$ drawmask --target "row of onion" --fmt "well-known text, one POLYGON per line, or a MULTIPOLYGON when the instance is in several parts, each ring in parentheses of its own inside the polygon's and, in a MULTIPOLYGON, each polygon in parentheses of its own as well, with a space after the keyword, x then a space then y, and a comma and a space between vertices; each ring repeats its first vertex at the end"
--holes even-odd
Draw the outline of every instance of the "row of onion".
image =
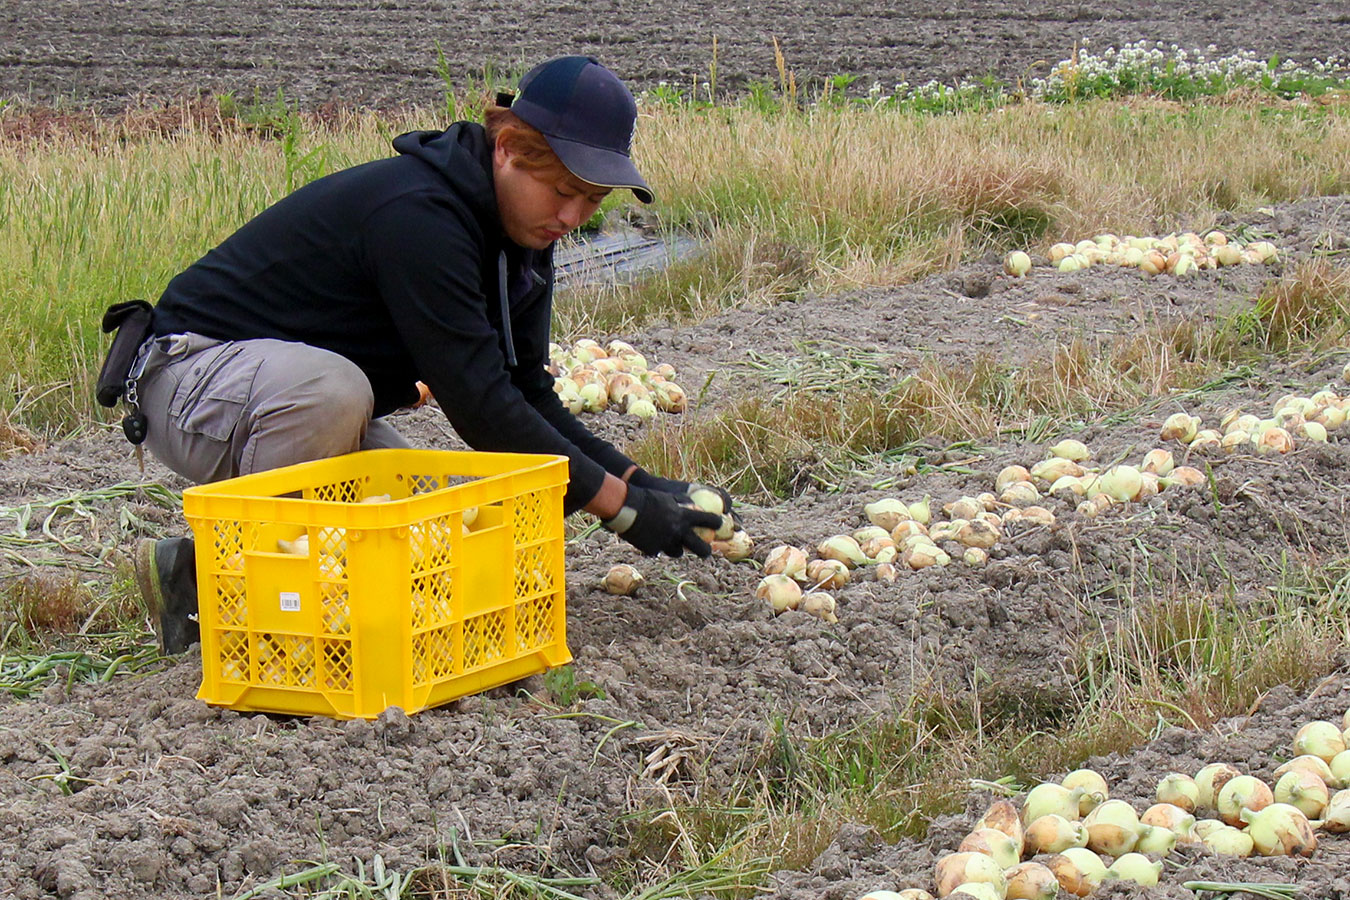
POLYGON ((1292 451, 1298 441, 1327 442, 1334 433, 1349 430, 1346 419, 1350 418, 1350 399, 1329 387, 1308 396, 1286 394, 1277 399, 1271 407, 1271 415, 1263 418, 1238 408, 1230 409, 1223 414, 1216 428, 1206 428, 1200 417, 1181 412, 1168 416, 1161 427, 1160 438, 1185 444, 1192 453, 1208 454, 1254 450, 1259 453, 1282 454, 1292 451))
MULTIPOLYGON (((1165 775, 1156 786, 1153 803, 1140 815, 1131 803, 1112 797, 1106 778, 1092 769, 1073 770, 1058 783, 1046 782, 1029 790, 1019 811, 1010 800, 995 801, 955 851, 938 859, 934 874, 937 896, 1002 900, 1047 900, 1061 892, 1085 897, 1106 880, 1119 879, 1150 887, 1158 882, 1164 858, 1180 844, 1201 845, 1217 855, 1311 856, 1317 848, 1316 829, 1339 834, 1350 830, 1350 709, 1339 722, 1320 720, 1303 724, 1292 739, 1295 757, 1275 770, 1273 786, 1224 762, 1207 764, 1193 776, 1176 772, 1165 775), (1199 811, 1212 811, 1213 817, 1196 818, 1199 811)), ((912 887, 903 891, 876 890, 859 900, 932 900, 928 891, 912 887)))
MULTIPOLYGON (((1244 243, 1216 230, 1201 236, 1193 231, 1161 237, 1103 234, 1074 243, 1062 242, 1053 244, 1046 255, 1047 263, 1062 272, 1075 272, 1100 264, 1135 268, 1147 275, 1171 274, 1180 277, 1205 269, 1243 265, 1266 265, 1278 261, 1279 253, 1274 244, 1263 240, 1244 243)), ((1004 258, 1004 271, 1015 277, 1023 277, 1034 267, 1032 257, 1024 251, 1013 251, 1004 258)))
POLYGON ((627 414, 646 419, 654 418, 658 412, 678 413, 686 410, 688 402, 684 389, 674 380, 677 371, 668 362, 649 367, 644 356, 623 340, 612 340, 603 346, 591 339, 580 339, 569 348, 550 343, 548 371, 554 376, 554 389, 563 403, 573 414, 602 411, 612 406, 627 414))

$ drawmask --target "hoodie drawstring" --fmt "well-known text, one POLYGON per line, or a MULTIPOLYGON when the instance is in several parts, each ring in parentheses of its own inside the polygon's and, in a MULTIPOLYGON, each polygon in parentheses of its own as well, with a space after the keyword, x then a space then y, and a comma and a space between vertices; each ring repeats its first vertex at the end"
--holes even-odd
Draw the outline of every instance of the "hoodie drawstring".
POLYGON ((497 262, 499 289, 499 298, 508 365, 515 368, 518 364, 513 341, 508 293, 507 276, 507 257, 505 251, 499 253, 497 262))

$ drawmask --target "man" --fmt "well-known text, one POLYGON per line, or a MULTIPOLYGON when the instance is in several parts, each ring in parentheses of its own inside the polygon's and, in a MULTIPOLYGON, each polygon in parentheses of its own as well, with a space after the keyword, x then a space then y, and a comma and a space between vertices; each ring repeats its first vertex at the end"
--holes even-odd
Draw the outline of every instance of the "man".
MULTIPOLYGON (((629 156, 637 105, 616 75, 589 57, 571 56, 545 62, 524 75, 516 97, 501 94, 482 125, 462 121, 441 132, 413 132, 394 139, 396 155, 317 179, 265 210, 169 283, 155 309, 135 386, 149 449, 171 469, 195 481, 206 482, 363 449, 409 446, 382 417, 434 394, 457 433, 477 450, 553 453, 570 459, 565 512, 584 509, 647 555, 711 552, 692 529, 719 525, 719 516, 686 507, 691 485, 649 474, 586 428, 560 404, 546 369, 553 283, 554 242, 589 220, 612 188, 627 188, 646 203, 653 195, 629 156)), ((198 638, 192 539, 174 538, 137 544, 135 577, 154 615, 163 652, 179 653, 198 638)))

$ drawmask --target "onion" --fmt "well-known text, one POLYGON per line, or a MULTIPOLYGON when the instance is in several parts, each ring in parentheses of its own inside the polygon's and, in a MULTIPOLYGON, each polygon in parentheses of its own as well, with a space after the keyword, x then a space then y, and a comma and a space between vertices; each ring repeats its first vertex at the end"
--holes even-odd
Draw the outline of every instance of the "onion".
POLYGON ((1177 485, 1182 486, 1194 486, 1204 484, 1207 480, 1205 474, 1194 467, 1186 466, 1178 466, 1165 478, 1160 480, 1160 484, 1164 486, 1177 485))
POLYGON ((1001 538, 1001 530, 982 519, 975 519, 958 528, 954 538, 961 544, 968 548, 989 549, 995 546, 1001 538))
POLYGON ((1109 798, 1109 790, 1106 780, 1096 771, 1089 769, 1079 769, 1071 772, 1061 780, 1061 785, 1071 790, 1075 788, 1083 788, 1084 792, 1080 799, 1078 812, 1082 815, 1086 815, 1101 803, 1109 798))
POLYGON ((1024 838, 1024 831, 1022 821, 1014 804, 1008 800, 999 800, 992 804, 976 824, 976 829, 985 828, 990 828, 998 830, 1009 836, 1018 847, 1022 846, 1024 838))
POLYGON ((1306 723, 1295 734, 1293 746, 1296 753, 1314 755, 1328 762, 1338 754, 1347 749, 1342 730, 1333 722, 1319 720, 1306 723))
POLYGON ((988 556, 986 550, 976 547, 967 547, 962 555, 962 560, 968 565, 974 567, 982 566, 987 562, 988 556))
POLYGON ((901 891, 897 896, 898 900, 934 900, 931 894, 924 890, 918 889, 907 889, 901 891))
POLYGON ((1065 257, 1060 260, 1057 267, 1060 272, 1069 273, 1076 272, 1083 268, 1082 262, 1077 254, 1073 254, 1065 257))
POLYGON ((1061 492, 1067 491, 1075 497, 1080 497, 1086 494, 1087 488, 1082 478, 1070 475, 1064 475, 1050 485, 1047 493, 1053 496, 1060 496, 1061 492))
POLYGON ((1085 848, 1070 848, 1057 855, 1045 860, 1045 864, 1052 869, 1064 890, 1084 897, 1102 883, 1106 873, 1106 866, 1095 852, 1085 848))
POLYGON ((1254 847, 1254 840, 1250 835, 1236 828, 1225 826, 1208 832, 1202 839, 1202 843, 1216 854, 1240 857, 1244 858, 1250 856, 1254 847))
POLYGON ((916 570, 933 566, 944 566, 950 563, 950 556, 931 542, 927 543, 919 542, 903 551, 900 556, 901 562, 910 568, 916 570))
POLYGON ((899 545, 903 545, 908 538, 915 536, 928 537, 928 529, 925 525, 911 519, 899 522, 892 531, 890 537, 899 545))
POLYGON ((1083 442, 1072 439, 1064 439, 1051 446, 1048 451, 1053 456, 1076 462, 1080 462, 1090 457, 1090 451, 1083 442))
POLYGON ((1114 499, 1123 502, 1131 501, 1138 498, 1142 485, 1141 472, 1133 466, 1125 465, 1117 465, 1106 471, 1101 477, 1101 489, 1114 499))
POLYGON ((891 562, 881 562, 875 567, 874 572, 875 578, 879 582, 893 583, 898 576, 896 566, 891 562))
POLYGON ((1242 256, 1241 249, 1232 244, 1226 244, 1221 246, 1216 247, 1213 255, 1216 261, 1222 266, 1232 266, 1241 264, 1242 260, 1242 256))
POLYGON ((1139 837, 1140 821, 1137 812, 1124 800, 1108 800, 1095 808, 1084 820, 1089 835, 1088 848, 1112 857, 1117 857, 1132 850, 1139 837))
POLYGON ((1014 845, 1011 837, 999 830, 991 828, 979 828, 966 835, 957 850, 982 853, 994 859, 1003 870, 1017 865, 1021 857, 1021 845, 1014 845))
POLYGON ((1030 481, 1030 473, 1026 468, 1020 465, 1009 465, 1000 470, 995 480, 995 490, 1000 492, 1011 483, 1030 481))
POLYGON ((1029 853, 1057 853, 1072 847, 1086 847, 1088 839, 1088 832, 1082 823, 1070 820, 1061 815, 1052 813, 1040 816, 1028 823, 1024 837, 1025 847, 1029 853))
POLYGON ((1274 802, 1292 805, 1310 819, 1316 819, 1321 817, 1330 799, 1330 792, 1325 781, 1315 774, 1303 769, 1297 769, 1283 774, 1276 783, 1273 792, 1274 802))
POLYGON ((1307 771, 1321 779, 1327 785, 1332 786, 1338 780, 1336 776, 1332 765, 1320 757, 1309 754, 1303 754, 1279 766, 1274 772, 1274 777, 1278 779, 1288 772, 1298 769, 1307 771))
POLYGON ((1215 800, 1215 808, 1222 820, 1229 825, 1237 826, 1242 822, 1241 813, 1245 809, 1255 812, 1264 808, 1274 802, 1273 793, 1267 785, 1255 776, 1239 775, 1228 780, 1219 791, 1215 800))
POLYGON ((1296 807, 1283 803, 1273 803, 1260 810, 1242 809, 1242 819, 1247 825, 1246 832, 1253 840, 1254 849, 1262 855, 1311 856, 1316 849, 1317 841, 1307 817, 1296 807))
POLYGON ((1350 749, 1336 755, 1328 765, 1331 777, 1325 780, 1331 787, 1345 787, 1350 786, 1350 749))
POLYGON ((1249 432, 1239 428, 1231 431, 1224 435, 1220 442, 1221 449, 1227 452, 1236 452, 1251 443, 1249 432))
POLYGON ((757 598, 768 602, 776 614, 799 608, 802 596, 801 587, 792 578, 782 574, 772 574, 762 578, 755 592, 757 598))
POLYGON ((1198 819, 1193 829, 1194 834, 1197 839, 1202 840, 1209 834, 1214 831, 1220 829, 1230 827, 1218 819, 1207 818, 1205 819, 1198 819))
POLYGON ((848 566, 838 560, 830 559, 814 559, 807 564, 805 583, 812 585, 816 588, 838 589, 849 582, 851 576, 848 566))
POLYGON ((628 400, 625 406, 625 412, 629 415, 642 419, 654 419, 659 412, 656 406, 650 399, 640 399, 629 395, 628 400))
POLYGON ((698 509, 715 514, 720 515, 725 513, 723 498, 720 493, 709 488, 696 488, 690 492, 690 500, 698 509))
POLYGON ((803 595, 801 599, 799 609, 828 623, 837 623, 838 619, 835 612, 836 608, 836 601, 832 595, 824 592, 813 591, 803 595))
POLYGON ((1050 484, 1066 476, 1080 477, 1086 472, 1083 467, 1073 460, 1055 456, 1032 465, 1030 472, 1031 478, 1045 484, 1050 484))
POLYGON ((1180 840, 1187 841, 1192 840, 1196 820, 1194 816, 1183 808, 1170 803, 1160 802, 1150 807, 1140 818, 1140 822, 1145 825, 1164 828, 1173 832, 1180 840))
MULTIPOLYGON (((876 890, 868 893, 857 899, 860 900, 901 900, 901 894, 897 892, 886 890, 876 890)), ((925 895, 931 898, 925 891, 925 895)))
POLYGON ((872 524, 885 529, 890 533, 900 522, 911 518, 908 507, 896 498, 885 498, 863 506, 864 514, 872 524))
POLYGON ((1026 274, 1032 266, 1031 260, 1028 254, 1022 251, 1013 251, 1005 258, 1004 265, 1005 272, 1015 277, 1020 277, 1026 274))
POLYGON ((1030 790, 1023 804, 1022 817, 1024 823, 1029 823, 1044 815, 1055 814, 1072 821, 1080 817, 1079 806, 1083 792, 1082 788, 1067 788, 1061 785, 1047 782, 1038 785, 1030 790))
POLYGON ((1180 839, 1176 832, 1162 826, 1141 825, 1138 838, 1134 848, 1134 852, 1161 857, 1170 854, 1180 839))
POLYGON ((1258 452, 1286 454, 1292 451, 1295 445, 1291 434, 1283 427, 1276 426, 1264 429, 1254 439, 1258 452))
POLYGON ((656 405, 661 411, 669 413, 681 413, 686 411, 688 407, 687 395, 683 388, 675 382, 664 381, 656 383, 653 390, 656 405))
POLYGON ((798 581, 804 581, 806 577, 806 571, 808 560, 805 552, 796 547, 785 545, 781 545, 771 550, 767 556, 763 568, 764 574, 783 574, 793 578, 798 581))
POLYGON ((1217 430, 1209 429, 1201 429, 1188 444, 1188 450, 1193 453, 1213 453, 1222 449, 1222 436, 1217 430))
POLYGON ((982 882, 992 885, 1001 896, 1006 890, 1007 882, 1002 869, 994 859, 982 853, 968 852, 958 852, 942 857, 935 865, 935 878, 939 897, 946 897, 958 887, 970 882, 982 882))
POLYGON ((842 562, 850 568, 855 568, 866 563, 867 559, 857 541, 851 536, 842 534, 833 536, 820 543, 816 548, 818 556, 823 559, 834 559, 842 562))
POLYGON ((998 500, 996 495, 990 492, 982 492, 975 497, 986 513, 993 513, 998 507, 998 500))
POLYGON ((1227 763, 1212 763, 1201 768, 1195 777, 1198 790, 1197 799, 1198 806, 1213 808, 1218 792, 1228 780, 1241 774, 1237 769, 1227 763))
POLYGON ((1054 244, 1050 247, 1047 255, 1052 264, 1058 264, 1064 257, 1072 255, 1075 251, 1075 244, 1064 242, 1059 242, 1054 244))
POLYGON ((601 581, 602 588, 610 594, 630 596, 634 594, 644 581, 642 574, 633 566, 625 564, 619 564, 611 567, 601 581))
POLYGON ((1160 432, 1161 440, 1175 440, 1188 444, 1196 435, 1200 426, 1199 419, 1183 412, 1171 415, 1165 420, 1160 432))
POLYGON ((1140 467, 1143 472, 1150 472, 1160 476, 1164 476, 1170 473, 1174 467, 1175 463, 1173 455, 1170 451, 1160 448, 1155 448, 1145 454, 1140 467))
POLYGON ((1199 789, 1194 779, 1187 775, 1173 772, 1167 775, 1159 782, 1155 795, 1158 803, 1171 805, 1179 808, 1185 813, 1193 813, 1197 805, 1199 789))
POLYGON ((973 497, 965 496, 944 506, 942 511, 952 519, 971 519, 984 510, 982 503, 973 497))
POLYGON ((1141 886, 1148 887, 1157 885, 1162 868, 1162 861, 1154 862, 1141 853, 1126 853, 1117 859, 1107 871, 1106 878, 1130 881, 1141 886))
POLYGON ((1041 506, 1032 505, 1024 508, 1021 512, 1021 520, 1029 522, 1038 525, 1052 525, 1055 521, 1055 516, 1051 511, 1041 506))
POLYGON ((867 559, 872 562, 892 561, 898 553, 895 542, 888 536, 869 539, 861 544, 860 548, 867 559))
POLYGON ((890 539, 890 530, 876 525, 868 525, 854 531, 852 536, 860 545, 874 538, 880 537, 890 539))
POLYGON ((1040 494, 1036 487, 1030 482, 1015 482, 1004 488, 999 497, 1001 502, 1011 505, 1020 505, 1033 503, 1040 499, 1040 494))
POLYGON ((752 538, 743 530, 734 530, 731 536, 724 540, 719 539, 711 542, 711 548, 714 553, 732 562, 738 562, 750 557, 753 551, 754 543, 752 538))
POLYGON ((1038 862, 1026 862, 1015 866, 1005 873, 1008 880, 1006 896, 1009 900, 1051 900, 1059 894, 1060 886, 1055 874, 1046 866, 1038 862))
POLYGON ((1350 831, 1350 790, 1341 790, 1331 797, 1323 819, 1323 828, 1332 833, 1345 833, 1350 831))
POLYGON ((607 408, 609 401, 608 394, 603 387, 592 382, 581 386, 578 391, 578 395, 586 411, 595 412, 601 411, 607 408))

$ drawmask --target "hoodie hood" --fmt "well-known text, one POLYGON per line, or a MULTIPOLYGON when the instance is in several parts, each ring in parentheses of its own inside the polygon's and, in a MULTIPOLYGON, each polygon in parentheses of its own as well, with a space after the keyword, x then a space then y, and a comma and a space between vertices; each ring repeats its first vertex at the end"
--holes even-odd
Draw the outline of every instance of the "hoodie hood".
POLYGON ((443 131, 415 131, 398 135, 391 144, 398 153, 419 159, 436 170, 449 182, 459 196, 471 207, 479 222, 494 224, 496 233, 501 234, 500 216, 497 207, 492 171, 492 153, 482 126, 472 122, 458 122, 443 131))

